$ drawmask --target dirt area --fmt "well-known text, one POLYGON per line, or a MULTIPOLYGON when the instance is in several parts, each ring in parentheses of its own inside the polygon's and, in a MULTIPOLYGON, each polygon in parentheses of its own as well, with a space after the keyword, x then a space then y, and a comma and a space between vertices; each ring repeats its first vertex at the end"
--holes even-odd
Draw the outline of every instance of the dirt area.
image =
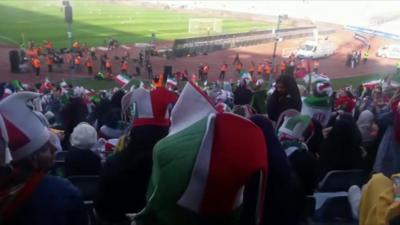
MULTIPOLYGON (((220 64, 224 62, 228 63, 227 79, 236 79, 232 62, 237 52, 246 68, 252 61, 257 64, 266 60, 271 60, 273 48, 273 42, 260 45, 224 50, 194 57, 190 57, 171 59, 167 59, 159 57, 152 57, 153 70, 155 74, 163 72, 164 65, 173 65, 173 72, 187 70, 191 73, 197 73, 198 67, 201 63, 206 63, 210 65, 209 78, 214 81, 218 77, 220 64)), ((335 33, 328 36, 329 40, 335 43, 339 47, 333 56, 320 60, 320 71, 332 78, 359 76, 377 73, 382 74, 394 72, 396 60, 379 58, 375 56, 377 49, 384 44, 392 43, 391 41, 376 37, 371 39, 371 48, 367 65, 360 65, 356 68, 352 69, 345 66, 346 56, 348 52, 361 46, 361 42, 353 38, 352 33, 344 30, 339 30, 335 33)), ((51 81, 58 81, 66 78, 77 77, 88 77, 87 73, 83 72, 76 74, 68 72, 66 68, 58 69, 52 74, 47 74, 47 67, 42 58, 42 75, 36 78, 32 72, 14 74, 10 72, 9 52, 13 47, 0 44, 0 71, 1 81, 9 81, 17 78, 23 82, 32 84, 42 82, 45 77, 49 76, 51 81)), ((294 48, 309 39, 301 38, 303 39, 284 40, 278 44, 277 53, 280 58, 283 49, 294 48)), ((125 51, 123 48, 115 49, 107 54, 111 56, 121 55, 125 51)), ((131 45, 130 56, 136 58, 138 55, 139 49, 131 45)), ((113 70, 116 75, 119 71, 119 62, 114 60, 113 66, 113 70)), ((132 61, 129 62, 129 73, 134 73, 134 65, 132 61)), ((158 44, 161 48, 172 44, 164 42, 158 44)), ((97 55, 105 52, 98 50, 97 55)), ((99 65, 96 66, 95 72, 99 69, 99 65)), ((146 74, 144 68, 142 68, 142 73, 146 74)), ((142 75, 145 79, 148 75, 142 75)), ((97 60, 95 64, 100 64, 97 60)), ((278 61, 282 59, 278 58, 278 61)))

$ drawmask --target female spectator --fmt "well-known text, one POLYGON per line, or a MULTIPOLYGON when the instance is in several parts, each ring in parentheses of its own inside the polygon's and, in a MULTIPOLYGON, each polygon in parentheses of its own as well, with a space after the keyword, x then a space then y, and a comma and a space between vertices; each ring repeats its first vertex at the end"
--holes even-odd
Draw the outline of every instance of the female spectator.
POLYGON ((265 224, 295 225, 301 221, 302 211, 297 209, 305 208, 302 204, 302 197, 299 191, 298 181, 293 172, 283 148, 276 135, 272 123, 265 116, 255 115, 250 118, 250 120, 260 127, 263 132, 267 144, 268 154, 268 158, 269 172, 267 180, 267 190, 265 194, 264 213, 263 215, 265 224), (291 204, 281 204, 281 202, 291 202, 291 204))
POLYGON ((62 116, 62 121, 65 132, 65 138, 63 144, 63 149, 67 149, 69 148, 69 144, 70 136, 73 131, 74 128, 81 122, 83 122, 87 120, 88 114, 88 109, 86 105, 83 101, 81 97, 78 97, 74 96, 69 99, 69 101, 64 107, 61 114, 62 116))
POLYGON ((293 77, 285 75, 281 75, 276 82, 275 89, 271 96, 267 99, 267 111, 269 118, 273 121, 277 121, 281 113, 288 109, 294 109, 300 112, 302 104, 300 94, 296 82, 293 77))
POLYGON ((99 175, 102 167, 101 162, 101 157, 91 150, 93 146, 97 143, 97 135, 96 131, 92 126, 87 123, 83 122, 74 128, 73 132, 70 137, 70 141, 71 147, 68 152, 65 159, 65 176, 88 175, 99 175))
POLYGON ((253 97, 253 92, 248 88, 247 83, 247 79, 245 78, 240 81, 240 85, 236 89, 234 92, 234 105, 247 105, 251 103, 252 95, 253 97))
POLYGON ((349 115, 345 114, 345 115, 340 116, 333 126, 326 139, 322 144, 321 148, 321 152, 319 161, 320 167, 319 165, 320 178, 324 178, 325 174, 332 170, 338 170, 361 169, 365 168, 365 163, 363 155, 363 152, 360 147, 362 142, 362 137, 360 132, 353 118, 349 115))
POLYGON ((357 125, 360 131, 362 138, 362 146, 366 152, 367 154, 366 158, 368 167, 372 167, 373 164, 376 156, 377 151, 377 147, 375 144, 375 140, 377 136, 378 132, 378 127, 374 122, 375 118, 374 114, 370 111, 369 110, 365 110, 360 114, 358 119, 357 121, 357 125))
POLYGON ((0 204, 1 208, 0 213, 0 223, 6 225, 10 224, 33 225, 61 225, 70 224, 83 225, 87 224, 87 218, 80 192, 68 180, 46 174, 53 163, 55 148, 50 144, 49 137, 49 131, 35 114, 26 105, 27 101, 40 96, 31 92, 21 92, 10 96, 0 102, 0 128, 1 132, 0 139, 0 204), (29 126, 24 125, 26 121, 29 121, 29 126))

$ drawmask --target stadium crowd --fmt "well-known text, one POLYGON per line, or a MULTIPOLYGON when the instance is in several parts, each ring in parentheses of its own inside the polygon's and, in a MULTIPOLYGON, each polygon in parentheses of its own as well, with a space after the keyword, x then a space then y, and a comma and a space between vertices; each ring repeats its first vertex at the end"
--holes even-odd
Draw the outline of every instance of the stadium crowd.
POLYGON ((337 192, 343 193, 350 208, 351 219, 362 224, 386 224, 400 214, 398 174, 400 170, 400 89, 388 81, 362 85, 356 88, 347 86, 335 92, 328 77, 319 74, 318 68, 308 69, 300 75, 298 69, 282 67, 281 74, 270 89, 263 78, 265 67, 252 64, 248 72, 236 62, 239 77, 237 82, 224 81, 226 62, 221 67, 221 80, 209 83, 203 69, 200 74, 200 79, 177 76, 173 82, 162 75, 155 77, 151 86, 140 85, 97 92, 63 82, 54 84, 47 80, 41 85, 34 87, 15 81, 0 86, 0 211, 0 224, 75 224, 224 224, 307 224, 310 216, 326 218, 329 210, 324 211, 323 186, 327 184, 332 171, 342 171, 344 180, 335 180, 336 187, 356 170, 359 174, 345 190, 334 190, 331 197, 335 199, 337 192), (255 71, 260 73, 259 79, 253 79, 255 71), (355 182, 363 175, 367 178, 363 181, 355 182))

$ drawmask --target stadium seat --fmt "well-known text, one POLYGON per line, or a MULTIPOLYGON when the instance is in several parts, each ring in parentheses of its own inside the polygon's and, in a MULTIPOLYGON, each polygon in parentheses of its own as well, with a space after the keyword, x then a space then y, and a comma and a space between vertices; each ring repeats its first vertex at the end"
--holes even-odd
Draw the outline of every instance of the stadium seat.
POLYGON ((53 165, 49 173, 50 174, 56 176, 64 177, 65 175, 65 164, 64 160, 60 161, 61 160, 56 160, 53 165))
POLYGON ((55 156, 55 160, 64 161, 67 153, 67 151, 60 151, 62 152, 57 152, 55 156))
POLYGON ((67 178, 69 179, 68 180, 80 190, 84 201, 93 201, 95 198, 97 194, 99 180, 99 176, 71 176, 67 178))
POLYGON ((400 225, 400 215, 399 215, 395 217, 389 222, 389 225, 400 225))
POLYGON ((364 170, 334 170, 336 171, 331 171, 327 173, 323 180, 319 183, 318 188, 318 192, 333 192, 348 191, 348 190, 352 185, 356 185, 360 187, 365 184, 368 180, 370 176, 369 172, 368 172, 364 170))
POLYGON ((333 197, 326 200, 320 208, 316 210, 314 215, 313 217, 313 221, 320 222, 328 223, 329 222, 341 222, 352 223, 357 224, 357 223, 352 217, 350 205, 348 201, 348 197, 346 196, 336 196, 338 197, 333 197))

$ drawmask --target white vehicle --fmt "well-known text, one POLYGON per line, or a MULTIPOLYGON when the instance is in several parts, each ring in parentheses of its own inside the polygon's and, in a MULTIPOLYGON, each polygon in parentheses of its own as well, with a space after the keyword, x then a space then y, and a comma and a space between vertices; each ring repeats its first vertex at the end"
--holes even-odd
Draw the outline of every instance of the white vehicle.
POLYGON ((301 45, 300 47, 297 51, 295 55, 298 58, 305 58, 316 59, 320 58, 327 57, 335 53, 336 47, 334 44, 324 41, 319 42, 313 41, 308 41, 301 45))
POLYGON ((386 58, 400 59, 400 45, 386 45, 378 49, 377 54, 377 56, 381 57, 386 58))

